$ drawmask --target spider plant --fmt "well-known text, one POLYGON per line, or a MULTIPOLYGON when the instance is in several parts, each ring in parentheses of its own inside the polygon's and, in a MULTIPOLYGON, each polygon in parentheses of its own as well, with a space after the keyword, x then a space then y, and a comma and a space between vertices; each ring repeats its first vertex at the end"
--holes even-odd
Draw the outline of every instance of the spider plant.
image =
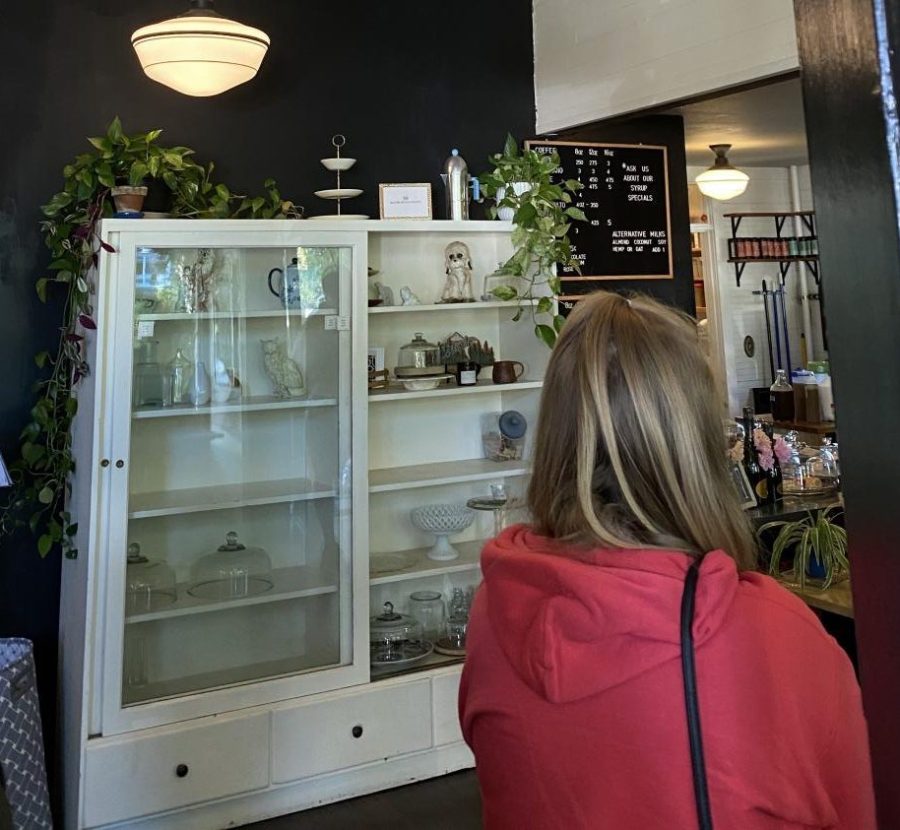
POLYGON ((787 576, 803 590, 810 577, 810 566, 822 571, 821 587, 826 590, 833 582, 849 572, 849 562, 847 556, 847 535, 845 529, 834 523, 833 519, 842 513, 839 507, 834 506, 815 513, 811 512, 798 520, 778 520, 766 523, 759 528, 758 535, 768 530, 780 528, 773 543, 769 567, 769 574, 783 579, 787 576), (793 550, 793 562, 791 570, 781 571, 782 555, 793 550))

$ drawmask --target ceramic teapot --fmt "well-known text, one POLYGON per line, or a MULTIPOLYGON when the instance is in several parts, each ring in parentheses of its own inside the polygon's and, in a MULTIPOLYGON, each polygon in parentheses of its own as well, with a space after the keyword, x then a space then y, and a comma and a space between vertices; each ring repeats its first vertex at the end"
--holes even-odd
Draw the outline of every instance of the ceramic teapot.
POLYGON ((295 256, 286 269, 274 268, 270 270, 267 281, 270 292, 280 299, 286 308, 300 308, 303 302, 302 293, 303 283, 298 265, 298 261, 295 256), (279 283, 278 287, 274 286, 276 281, 279 283), (280 280, 275 276, 280 274, 280 280))

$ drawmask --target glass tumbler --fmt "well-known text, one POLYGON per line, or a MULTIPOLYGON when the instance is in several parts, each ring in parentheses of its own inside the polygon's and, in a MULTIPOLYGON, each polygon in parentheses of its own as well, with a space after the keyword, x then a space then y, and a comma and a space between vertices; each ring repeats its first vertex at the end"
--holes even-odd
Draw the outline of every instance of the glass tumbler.
POLYGON ((439 638, 444 629, 445 607, 441 594, 436 591, 417 591, 410 594, 410 613, 422 626, 424 638, 433 642, 439 638))

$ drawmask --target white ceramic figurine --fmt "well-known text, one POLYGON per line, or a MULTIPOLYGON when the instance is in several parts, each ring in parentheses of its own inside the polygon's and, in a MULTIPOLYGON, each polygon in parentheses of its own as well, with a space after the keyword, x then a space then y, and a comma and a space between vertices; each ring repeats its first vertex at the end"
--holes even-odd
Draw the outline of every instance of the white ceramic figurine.
POLYGON ((455 240, 445 248, 445 283, 440 302, 470 302, 474 301, 472 290, 472 270, 471 257, 467 244, 455 240))
POLYGON ((295 361, 288 356, 284 340, 280 338, 261 339, 264 357, 264 368, 273 386, 273 393, 276 397, 285 398, 292 398, 301 397, 306 394, 304 379, 300 369, 295 361))

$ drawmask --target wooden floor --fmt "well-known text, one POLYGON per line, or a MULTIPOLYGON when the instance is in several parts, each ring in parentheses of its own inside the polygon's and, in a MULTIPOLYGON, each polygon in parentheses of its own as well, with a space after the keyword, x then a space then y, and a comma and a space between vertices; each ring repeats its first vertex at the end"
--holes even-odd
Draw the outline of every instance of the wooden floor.
POLYGON ((481 803, 475 772, 470 770, 318 808, 249 825, 252 830, 359 830, 477 830, 481 827, 481 803))

